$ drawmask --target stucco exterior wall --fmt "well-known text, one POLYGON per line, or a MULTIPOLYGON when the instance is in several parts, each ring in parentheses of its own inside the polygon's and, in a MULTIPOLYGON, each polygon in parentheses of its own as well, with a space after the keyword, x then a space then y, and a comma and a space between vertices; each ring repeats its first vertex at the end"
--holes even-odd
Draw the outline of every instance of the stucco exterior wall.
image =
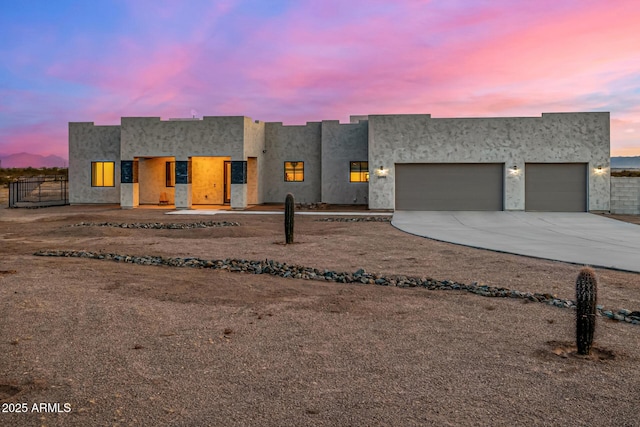
POLYGON ((192 205, 192 184, 177 184, 175 188, 175 205, 176 209, 189 209, 192 205))
POLYGON ((121 160, 132 160, 137 157, 150 156, 161 156, 174 157, 178 160, 187 160, 192 156, 228 156, 242 161, 243 155, 244 116, 233 117, 205 117, 201 120, 190 120, 180 121, 174 120, 162 121, 157 117, 122 117, 121 152, 121 160))
POLYGON ((595 169, 599 166, 608 171, 610 139, 609 113, 550 113, 540 117, 440 119, 434 119, 427 115, 369 115, 369 168, 378 168, 382 166, 389 171, 384 179, 371 174, 369 186, 369 207, 373 209, 393 209, 395 202, 395 163, 505 163, 505 198, 504 205, 506 210, 524 210, 524 165, 528 162, 545 162, 562 163, 571 162, 588 163, 589 175, 588 206, 590 211, 608 211, 610 191, 609 173, 597 174, 595 169), (517 166, 521 173, 511 175, 507 169, 517 166))
POLYGON ((303 126, 284 126, 280 123, 265 123, 265 164, 266 170, 264 174, 265 195, 264 203, 283 203, 287 193, 292 193, 298 203, 320 202, 321 195, 321 122, 310 122, 303 126), (284 161, 304 161, 304 182, 284 182, 284 161))
POLYGON ((130 209, 135 208, 139 206, 139 183, 122 183, 120 187, 120 205, 122 209, 130 209))
POLYGON ((95 126, 93 122, 75 123, 71 122, 69 126, 69 200, 71 204, 108 203, 120 203, 120 126, 95 126), (91 187, 91 165, 92 161, 115 161, 115 176, 114 187, 91 187))
POLYGON ((321 202, 335 204, 367 204, 368 198, 368 183, 350 182, 350 161, 368 161, 368 124, 367 120, 352 124, 341 124, 337 121, 322 121, 321 138, 322 138, 321 151, 321 202))
POLYGON ((636 215, 640 214, 640 177, 611 177, 611 214, 629 214, 636 215))

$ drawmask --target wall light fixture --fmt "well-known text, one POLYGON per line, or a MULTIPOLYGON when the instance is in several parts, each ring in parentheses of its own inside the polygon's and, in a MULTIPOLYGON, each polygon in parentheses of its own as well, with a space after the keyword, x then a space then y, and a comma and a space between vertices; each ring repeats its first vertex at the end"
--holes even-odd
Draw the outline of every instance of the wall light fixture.
POLYGON ((388 169, 385 168, 381 165, 380 167, 375 169, 374 172, 377 177, 382 178, 386 178, 386 177, 388 174, 388 169))

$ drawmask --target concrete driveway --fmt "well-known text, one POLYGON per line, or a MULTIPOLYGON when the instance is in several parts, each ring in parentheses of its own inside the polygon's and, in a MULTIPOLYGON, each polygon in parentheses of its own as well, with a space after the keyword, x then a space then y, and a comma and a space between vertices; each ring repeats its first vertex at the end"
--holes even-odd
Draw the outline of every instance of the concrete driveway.
POLYGON ((586 213, 514 212, 451 212, 397 211, 393 214, 392 225, 401 230, 412 234, 452 243, 510 253, 567 262, 636 272, 640 272, 640 226, 586 213))

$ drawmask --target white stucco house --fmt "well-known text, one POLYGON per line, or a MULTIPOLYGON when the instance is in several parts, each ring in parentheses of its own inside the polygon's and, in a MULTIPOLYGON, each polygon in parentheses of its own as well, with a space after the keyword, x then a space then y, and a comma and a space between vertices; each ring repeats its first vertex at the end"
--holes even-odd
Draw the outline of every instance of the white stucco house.
POLYGON ((498 118, 432 118, 429 114, 352 116, 350 124, 330 120, 293 126, 257 121, 241 116, 162 120, 156 117, 123 117, 119 126, 97 126, 92 123, 69 123, 69 183, 71 204, 107 203, 129 208, 165 202, 179 209, 188 209, 198 205, 228 205, 238 209, 265 203, 282 203, 287 193, 294 193, 297 202, 322 202, 332 204, 363 204, 372 209, 393 210, 517 210, 546 211, 610 211, 610 121, 608 112, 586 113, 546 113, 538 117, 498 118))

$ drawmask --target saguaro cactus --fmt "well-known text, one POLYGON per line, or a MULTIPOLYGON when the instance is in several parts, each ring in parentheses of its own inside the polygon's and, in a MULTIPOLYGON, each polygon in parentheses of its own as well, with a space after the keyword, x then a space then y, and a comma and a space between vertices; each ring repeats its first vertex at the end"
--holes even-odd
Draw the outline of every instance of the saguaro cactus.
POLYGON ((576 322, 576 337, 578 354, 583 355, 589 355, 591 350, 595 328, 596 318, 597 284, 597 279, 594 270, 588 267, 584 267, 580 272, 576 281, 576 303, 577 307, 576 322))
POLYGON ((285 200, 285 209, 284 222, 285 232, 286 244, 292 244, 294 240, 294 225, 295 203, 294 197, 291 193, 287 193, 285 200))

